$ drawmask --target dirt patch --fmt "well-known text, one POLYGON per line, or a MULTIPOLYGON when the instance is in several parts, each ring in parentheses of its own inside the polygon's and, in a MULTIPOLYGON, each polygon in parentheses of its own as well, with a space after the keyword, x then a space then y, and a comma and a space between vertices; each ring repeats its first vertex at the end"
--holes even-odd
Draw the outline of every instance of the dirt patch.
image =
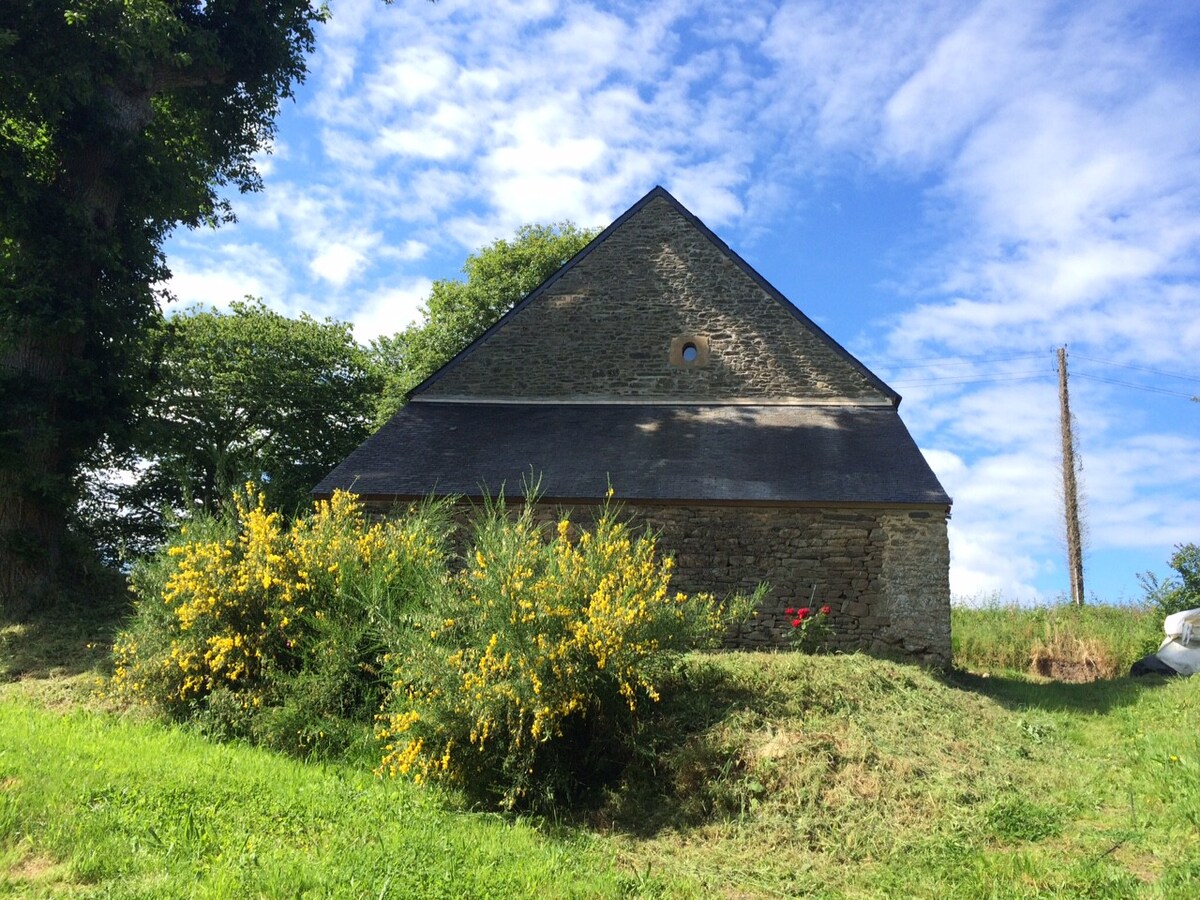
POLYGON ((1087 683, 1096 681, 1103 677, 1097 664, 1090 659, 1078 660, 1049 657, 1036 657, 1030 667, 1033 673, 1056 681, 1068 683, 1087 683))
POLYGON ((58 865, 56 861, 46 856, 34 854, 25 857, 9 870, 8 877, 17 882, 34 882, 42 880, 58 865))

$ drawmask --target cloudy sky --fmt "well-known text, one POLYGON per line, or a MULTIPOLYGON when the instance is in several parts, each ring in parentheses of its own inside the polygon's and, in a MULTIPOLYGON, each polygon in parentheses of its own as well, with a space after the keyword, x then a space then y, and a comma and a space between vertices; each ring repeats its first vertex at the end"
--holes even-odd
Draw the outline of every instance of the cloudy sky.
POLYGON ((528 223, 607 224, 657 183, 667 188, 799 307, 904 396, 901 413, 954 501, 951 588, 962 599, 999 593, 1007 600, 1052 600, 1069 589, 1062 532, 1055 347, 1067 345, 1085 504, 1088 590, 1104 601, 1137 598, 1139 570, 1163 572, 1174 543, 1200 540, 1200 402, 1200 249, 1200 7, 1191 0, 1068 3, 895 0, 800 2, 478 0, 334 0, 307 82, 283 111, 274 153, 262 161, 266 190, 234 201, 239 223, 214 231, 180 232, 167 245, 177 301, 221 305, 249 293, 279 310, 352 320, 360 341, 399 330, 414 318, 433 278, 455 277, 467 253, 528 223))

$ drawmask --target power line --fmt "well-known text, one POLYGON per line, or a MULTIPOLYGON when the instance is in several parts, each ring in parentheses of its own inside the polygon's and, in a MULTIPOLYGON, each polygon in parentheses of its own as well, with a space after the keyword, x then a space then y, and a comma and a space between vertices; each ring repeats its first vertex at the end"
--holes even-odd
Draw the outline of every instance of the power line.
MULTIPOLYGON (((996 374, 948 374, 944 376, 891 382, 898 388, 939 385, 980 385, 1032 380, 1053 377, 1054 368, 1041 372, 1024 372, 996 374)), ((1038 353, 999 357, 977 358, 950 357, 900 360, 891 360, 878 364, 878 369, 895 370, 978 365, 1045 359, 1045 354, 1038 353)), ((1192 393, 1116 379, 1075 371, 1075 378, 1168 396, 1196 399, 1192 393)), ((1116 367, 1199 384, 1200 377, 1077 354, 1074 358, 1106 366, 1116 367)))
POLYGON ((1147 392, 1191 399, 1193 395, 1189 393, 1151 386, 1122 381, 1084 373, 1073 372, 1075 378, 1130 388, 1147 392))
POLYGON ((1196 383, 1200 383, 1200 377, 1192 375, 1186 375, 1140 366, 1095 358, 1076 353, 1074 358, 1086 360, 1104 365, 1128 369, 1196 383))
POLYGON ((891 383, 895 387, 904 387, 939 384, 983 384, 1049 378, 1053 377, 1053 371, 1047 372, 1025 373, 1016 373, 997 375, 967 375, 907 381, 897 381, 891 383))
POLYGON ((935 367, 941 365, 949 366, 976 365, 995 363, 1032 360, 1045 358, 1043 354, 1026 354, 1016 356, 980 359, 974 359, 958 357, 950 357, 919 360, 921 359, 900 360, 896 361, 890 360, 879 364, 878 368, 902 369, 935 367))

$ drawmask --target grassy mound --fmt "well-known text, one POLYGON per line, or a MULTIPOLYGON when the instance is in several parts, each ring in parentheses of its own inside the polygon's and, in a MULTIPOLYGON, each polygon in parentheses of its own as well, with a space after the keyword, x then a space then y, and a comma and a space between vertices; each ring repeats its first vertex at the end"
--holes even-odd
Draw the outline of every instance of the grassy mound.
POLYGON ((1200 877, 1200 779, 1200 745, 1189 722, 1200 721, 1200 694, 1192 684, 1127 680, 1088 686, 964 674, 938 677, 916 668, 862 657, 733 654, 692 657, 681 689, 664 702, 670 725, 662 747, 612 798, 602 825, 619 835, 627 853, 649 865, 653 854, 715 889, 732 881, 747 895, 844 894, 942 896, 1033 896, 1043 892, 1096 896, 1127 896, 1156 884, 1190 884, 1200 877))
POLYGON ((348 762, 304 763, 261 749, 215 746, 184 730, 80 708, 96 672, 95 643, 112 628, 60 625, 7 628, 0 662, 9 682, 0 686, 0 889, 49 896, 151 896, 297 893, 390 896, 642 896, 1193 897, 1200 891, 1200 681, 1125 678, 1071 685, 1016 673, 935 675, 911 666, 857 656, 809 657, 792 654, 692 654, 662 694, 655 737, 596 808, 563 810, 555 823, 478 815, 451 796, 375 778, 348 762), (51 653, 75 658, 52 665, 51 653))

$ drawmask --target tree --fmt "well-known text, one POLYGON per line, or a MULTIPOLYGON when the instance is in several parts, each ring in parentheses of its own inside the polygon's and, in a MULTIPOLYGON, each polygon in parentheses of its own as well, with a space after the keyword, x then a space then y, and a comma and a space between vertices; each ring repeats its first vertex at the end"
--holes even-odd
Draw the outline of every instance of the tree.
POLYGON ((99 445, 120 446, 126 439, 132 406, 145 382, 131 356, 140 336, 158 317, 153 288, 166 274, 160 244, 175 225, 214 225, 232 217, 221 189, 253 190, 261 186, 252 159, 271 139, 277 106, 303 76, 322 8, 305 0, 5 0, 0 5, 0 605, 15 610, 47 600, 73 577, 64 571, 68 514, 75 506, 79 472, 99 445))
POLYGON ((169 318, 149 332, 146 355, 154 361, 155 376, 133 434, 131 464, 136 477, 101 488, 100 511, 107 507, 107 524, 121 522, 121 533, 106 536, 123 538, 135 551, 151 549, 162 537, 164 507, 184 514, 198 507, 215 516, 237 487, 252 481, 272 507, 291 514, 308 505, 311 487, 367 437, 380 385, 368 353, 354 341, 349 324, 308 317, 289 318, 268 309, 261 301, 248 298, 225 313, 212 309, 196 309, 169 318))
POLYGON ((515 304, 546 280, 587 245, 600 229, 580 228, 569 221, 553 225, 526 225, 517 230, 512 240, 499 239, 468 256, 462 270, 467 280, 436 280, 422 310, 423 320, 400 333, 373 341, 373 349, 387 378, 378 408, 377 422, 382 425, 403 403, 406 394, 478 337, 515 304))
POLYGON ((1194 543, 1177 545, 1167 564, 1177 573, 1178 578, 1170 577, 1161 583, 1153 573, 1148 572, 1139 574, 1138 579, 1145 592, 1146 600, 1156 611, 1160 619, 1177 612, 1200 607, 1200 546, 1194 543))

